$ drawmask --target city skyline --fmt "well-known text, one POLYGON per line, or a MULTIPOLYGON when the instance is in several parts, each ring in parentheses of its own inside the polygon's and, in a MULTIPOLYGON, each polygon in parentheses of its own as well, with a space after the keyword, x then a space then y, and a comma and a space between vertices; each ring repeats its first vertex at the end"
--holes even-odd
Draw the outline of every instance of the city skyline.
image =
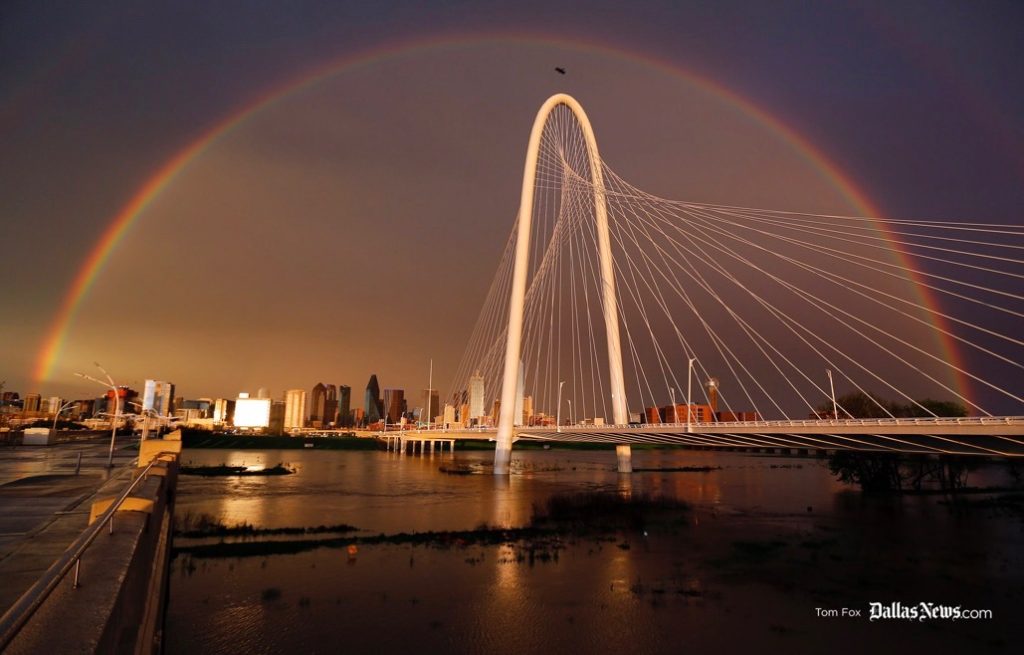
POLYGON ((307 388, 311 379, 345 379, 357 389, 370 372, 413 394, 426 387, 428 360, 436 361, 434 385, 445 396, 515 211, 526 129, 537 104, 552 91, 569 90, 587 105, 608 161, 640 186, 668 197, 810 211, 1013 222, 1021 206, 1018 72, 1017 7, 996 4, 984 16, 947 3, 943 11, 839 5, 813 12, 782 2, 769 17, 752 16, 738 4, 684 11, 649 5, 622 22, 609 2, 582 17, 526 5, 487 18, 397 4, 359 16, 328 10, 315 37, 302 18, 262 52, 237 48, 260 40, 259 21, 238 22, 230 9, 187 44, 179 36, 196 18, 152 8, 133 15, 76 10, 57 16, 40 7, 11 13, 10 56, 1 70, 0 127, 6 137, 3 202, 9 237, 19 244, 1 263, 6 278, 30 280, 0 290, 4 311, 2 352, 9 389, 72 397, 92 393, 71 374, 101 360, 120 384, 136 385, 157 371, 187 395, 232 396, 240 390, 307 388), (137 293, 153 260, 171 272, 173 294, 151 302, 137 293), (750 35, 739 51, 706 37, 725 21, 750 35), (172 65, 149 50, 153 42, 184 58, 172 65), (684 18, 694 31, 681 40, 671 27, 684 18), (391 109, 416 104, 416 114, 391 109))

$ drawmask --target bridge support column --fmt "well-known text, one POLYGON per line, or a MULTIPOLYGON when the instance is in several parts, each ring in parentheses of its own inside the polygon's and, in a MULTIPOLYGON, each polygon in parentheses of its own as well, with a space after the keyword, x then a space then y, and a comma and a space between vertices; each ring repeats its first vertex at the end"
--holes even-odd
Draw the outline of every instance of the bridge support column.
POLYGON ((631 445, 616 445, 616 449, 617 467, 618 473, 632 473, 631 452, 631 445))

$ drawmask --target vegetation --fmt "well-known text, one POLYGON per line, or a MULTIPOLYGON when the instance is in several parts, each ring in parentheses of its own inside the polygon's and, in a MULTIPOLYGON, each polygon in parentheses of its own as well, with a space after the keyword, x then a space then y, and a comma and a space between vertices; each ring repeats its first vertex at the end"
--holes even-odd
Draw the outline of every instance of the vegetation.
POLYGON ((967 488, 968 473, 975 467, 975 461, 968 458, 953 456, 904 455, 893 453, 837 452, 829 458, 829 469, 840 481, 859 485, 863 491, 874 492, 912 491, 920 492, 930 488, 945 492, 962 491, 967 488))
POLYGON ((689 504, 671 497, 640 494, 627 496, 609 492, 583 492, 560 494, 550 497, 544 504, 534 504, 532 525, 536 526, 552 524, 569 525, 580 528, 604 530, 614 528, 629 527, 640 530, 657 515, 667 512, 676 514, 689 509, 689 504))
POLYGON ((309 443, 313 449, 342 450, 377 450, 380 446, 375 439, 351 436, 331 437, 305 437, 246 435, 234 435, 196 430, 182 430, 183 449, 254 449, 258 450, 277 449, 305 449, 309 443))
POLYGON ((213 466, 180 466, 179 473, 186 475, 193 475, 209 477, 226 476, 265 476, 288 475, 296 472, 279 463, 274 466, 260 469, 250 469, 245 466, 229 466, 225 464, 213 466))
MULTIPOLYGON (((888 400, 876 394, 857 391, 837 397, 836 402, 840 409, 840 418, 848 418, 847 413, 854 418, 922 418, 934 416, 945 417, 964 417, 968 415, 967 408, 962 404, 952 401, 945 401, 928 398, 906 403, 888 400)), ((831 401, 820 405, 816 409, 820 415, 831 414, 832 410, 831 401)))
MULTIPOLYGON (((318 548, 350 548, 358 545, 395 544, 433 547, 442 549, 480 545, 514 544, 522 551, 515 556, 515 561, 528 561, 557 559, 557 551, 564 547, 563 537, 591 536, 606 541, 609 535, 630 529, 641 531, 660 518, 678 519, 690 507, 685 503, 669 497, 642 495, 625 496, 612 492, 590 492, 556 495, 542 505, 534 507, 534 516, 529 526, 515 528, 492 527, 484 524, 472 530, 440 531, 280 540, 244 540, 174 546, 175 553, 196 557, 243 557, 301 553, 318 548)), ((245 523, 227 527, 205 514, 194 517, 185 516, 176 534, 182 537, 215 537, 275 535, 310 535, 353 531, 352 526, 342 525, 311 528, 257 528, 245 523)), ((630 548, 627 542, 619 547, 630 548)))
POLYGON ((347 524, 323 525, 308 527, 290 527, 264 528, 256 527, 247 522, 242 522, 228 525, 205 513, 196 515, 187 513, 176 522, 175 535, 188 538, 251 536, 276 535, 304 535, 355 532, 357 528, 347 524))
POLYGON ((717 470, 721 470, 722 466, 683 466, 681 467, 642 468, 634 468, 633 472, 696 472, 703 473, 717 470))
MULTIPOLYGON (((859 485, 862 490, 872 492, 897 492, 906 491, 921 492, 931 488, 941 491, 963 491, 966 487, 968 474, 974 467, 974 460, 955 456, 906 455, 895 453, 840 452, 829 456, 829 469, 841 481, 859 485)), ((958 403, 927 398, 905 404, 883 398, 875 394, 858 391, 837 397, 837 404, 854 418, 889 418, 962 417, 968 414, 966 407, 958 403)), ((831 402, 818 406, 817 411, 823 414, 832 412, 831 402)))

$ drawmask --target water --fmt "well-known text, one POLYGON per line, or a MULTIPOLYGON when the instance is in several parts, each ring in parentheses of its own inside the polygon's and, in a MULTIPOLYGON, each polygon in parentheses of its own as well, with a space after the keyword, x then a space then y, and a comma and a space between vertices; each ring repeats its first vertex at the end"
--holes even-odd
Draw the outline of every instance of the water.
MULTIPOLYGON (((209 514, 229 524, 244 521, 264 528, 346 523, 358 526, 360 535, 528 524, 535 507, 554 494, 591 490, 669 495, 693 504, 680 526, 629 529, 597 537, 565 537, 558 548, 543 544, 413 546, 406 544, 360 545, 354 557, 343 548, 320 548, 298 554, 234 558, 176 557, 172 565, 166 646, 170 653, 285 652, 679 652, 741 647, 802 652, 858 652, 908 638, 939 653, 952 648, 1009 649, 1013 616, 1020 609, 1024 526, 1019 516, 989 509, 948 507, 940 497, 869 498, 834 480, 820 460, 689 451, 640 451, 633 456, 635 467, 721 466, 711 472, 642 472, 619 477, 612 453, 600 451, 516 451, 512 477, 446 475, 437 469, 452 456, 417 457, 362 451, 185 451, 185 463, 274 466, 278 461, 297 469, 296 475, 240 478, 180 478, 176 514, 209 514), (995 611, 994 620, 920 623, 817 618, 816 608, 867 608, 869 601, 942 602, 995 611)), ((458 463, 481 468, 492 455, 488 452, 457 452, 458 463)))

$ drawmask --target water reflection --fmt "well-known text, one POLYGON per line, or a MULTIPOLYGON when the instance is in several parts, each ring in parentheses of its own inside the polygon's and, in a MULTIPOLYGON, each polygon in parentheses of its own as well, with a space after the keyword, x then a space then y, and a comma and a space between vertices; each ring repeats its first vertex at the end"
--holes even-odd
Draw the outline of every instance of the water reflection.
MULTIPOLYGON (((181 478, 177 510, 270 527, 351 523, 365 535, 527 525, 535 507, 560 492, 604 490, 630 498, 645 494, 674 496, 694 506, 686 525, 626 530, 598 537, 565 536, 558 545, 521 541, 496 545, 360 545, 354 557, 343 548, 322 548, 295 555, 224 559, 177 558, 173 564, 167 635, 167 652, 564 652, 678 652, 683 644, 697 653, 722 647, 723 634, 731 644, 759 650, 792 650, 796 631, 806 640, 883 651, 894 627, 866 630, 864 624, 813 622, 807 617, 816 605, 905 598, 999 607, 1012 617, 1024 574, 1024 538, 1018 521, 952 509, 933 497, 868 497, 837 483, 819 460, 695 452, 636 452, 637 468, 722 467, 704 472, 656 471, 619 476, 611 452, 515 451, 512 476, 448 475, 437 470, 451 455, 423 456, 391 452, 291 451, 187 452, 186 458, 202 464, 286 464, 297 469, 296 475, 261 478, 181 478)), ((902 627, 900 635, 927 650, 977 647, 961 626, 902 627)), ((485 470, 489 452, 457 452, 454 458, 460 466, 485 470)), ((1003 624, 985 625, 986 640, 1009 632, 1003 624)))

